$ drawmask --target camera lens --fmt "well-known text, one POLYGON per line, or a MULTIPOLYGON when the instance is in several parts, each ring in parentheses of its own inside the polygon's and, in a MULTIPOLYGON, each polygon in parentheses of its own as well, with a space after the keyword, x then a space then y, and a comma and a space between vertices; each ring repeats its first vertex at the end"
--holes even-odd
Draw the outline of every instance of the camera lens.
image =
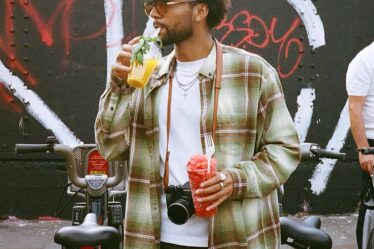
POLYGON ((180 225, 185 224, 188 220, 194 213, 194 208, 192 198, 191 196, 184 195, 169 206, 168 209, 167 213, 170 220, 174 223, 178 225, 180 225))

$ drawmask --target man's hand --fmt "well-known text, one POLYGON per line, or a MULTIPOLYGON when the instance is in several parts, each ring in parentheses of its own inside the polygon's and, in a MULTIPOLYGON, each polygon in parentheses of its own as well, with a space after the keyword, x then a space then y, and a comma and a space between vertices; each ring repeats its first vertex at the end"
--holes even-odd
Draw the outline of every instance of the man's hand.
POLYGON ((197 197, 197 201, 202 202, 212 202, 212 204, 207 207, 207 212, 217 207, 227 199, 231 197, 233 190, 233 181, 230 174, 226 171, 222 170, 224 171, 217 172, 215 176, 206 181, 201 184, 201 186, 195 193, 197 197), (222 176, 219 174, 223 174, 226 176, 224 180, 222 180, 222 176))
POLYGON ((122 49, 118 55, 115 63, 113 64, 111 69, 113 74, 118 78, 122 80, 127 80, 128 74, 130 73, 131 69, 130 60, 134 46, 134 45, 138 43, 140 39, 139 37, 136 37, 133 39, 127 44, 122 45, 122 49))
POLYGON ((373 175, 374 157, 374 155, 365 155, 361 153, 359 153, 359 159, 360 165, 362 170, 370 174, 371 175, 373 175))

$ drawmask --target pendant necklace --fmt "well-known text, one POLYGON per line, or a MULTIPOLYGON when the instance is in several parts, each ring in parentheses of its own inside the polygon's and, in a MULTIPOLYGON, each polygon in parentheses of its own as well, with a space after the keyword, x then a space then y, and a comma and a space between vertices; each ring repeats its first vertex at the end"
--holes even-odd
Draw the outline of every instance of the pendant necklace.
POLYGON ((195 83, 197 81, 197 77, 199 72, 196 73, 192 75, 189 75, 189 77, 191 77, 193 76, 192 80, 186 83, 182 83, 179 78, 178 75, 178 70, 175 74, 175 78, 178 85, 184 92, 185 93, 183 95, 185 100, 188 95, 187 96, 187 91, 192 88, 192 87, 195 83))

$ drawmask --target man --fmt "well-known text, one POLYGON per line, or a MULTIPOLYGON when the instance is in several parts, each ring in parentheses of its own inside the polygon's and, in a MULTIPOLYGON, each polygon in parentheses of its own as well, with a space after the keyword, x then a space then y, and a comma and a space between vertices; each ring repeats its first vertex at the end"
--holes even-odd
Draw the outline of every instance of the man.
POLYGON ((125 225, 125 248, 280 248, 280 237, 277 187, 285 182, 298 165, 300 158, 298 136, 286 105, 277 73, 268 63, 258 56, 242 50, 218 44, 212 36, 211 30, 222 21, 230 5, 230 0, 176 0, 172 2, 156 0, 144 3, 146 14, 153 18, 155 28, 162 28, 159 35, 164 45, 174 44, 174 51, 165 58, 144 89, 134 89, 125 82, 130 69, 129 60, 136 39, 124 46, 112 68, 112 80, 101 98, 95 127, 97 144, 103 156, 109 160, 124 159, 126 149, 130 151, 130 163, 125 225), (175 225, 168 218, 164 191, 162 186, 168 162, 169 184, 182 185, 188 181, 186 166, 190 156, 205 153, 204 136, 213 134, 215 138, 215 156, 219 173, 204 183, 196 193, 200 202, 210 202, 209 210, 218 207, 218 213, 212 218, 191 217, 184 225, 175 225), (218 102, 216 127, 213 122, 215 86, 218 82, 216 71, 222 70, 218 102), (221 47, 223 52, 223 66, 219 61, 221 47), (170 154, 168 161, 166 156, 168 150, 170 154))
MULTIPOLYGON (((351 129, 354 140, 358 149, 367 147, 374 146, 374 42, 359 52, 349 65, 346 77, 346 86, 349 98, 349 109, 351 129)), ((369 194, 372 187, 370 175, 373 175, 374 155, 364 155, 359 152, 359 161, 363 174, 363 188, 361 194, 362 199, 359 211, 359 215, 356 230, 357 241, 359 248, 362 248, 363 228, 366 210, 367 209, 365 204, 371 196, 369 194)))

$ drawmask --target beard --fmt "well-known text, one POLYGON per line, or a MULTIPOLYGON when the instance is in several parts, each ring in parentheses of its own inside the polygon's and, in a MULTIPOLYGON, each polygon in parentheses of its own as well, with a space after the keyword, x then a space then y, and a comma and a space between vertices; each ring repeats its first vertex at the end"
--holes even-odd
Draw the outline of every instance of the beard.
POLYGON ((166 46, 168 45, 177 44, 189 38, 193 35, 193 31, 190 19, 191 17, 183 20, 177 25, 176 25, 172 27, 168 26, 164 26, 165 30, 166 30, 165 34, 162 38, 161 36, 162 44, 166 46))

